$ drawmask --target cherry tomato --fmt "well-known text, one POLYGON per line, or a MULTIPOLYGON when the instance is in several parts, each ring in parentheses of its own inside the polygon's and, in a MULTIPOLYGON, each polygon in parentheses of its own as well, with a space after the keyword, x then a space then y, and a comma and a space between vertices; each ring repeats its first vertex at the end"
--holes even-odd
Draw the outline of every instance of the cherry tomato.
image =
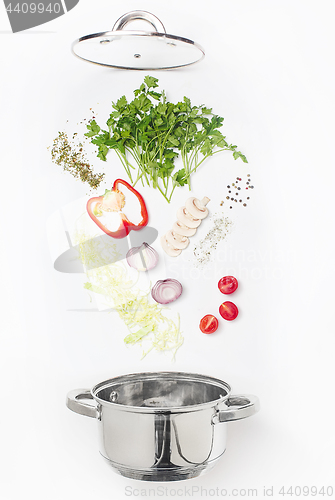
POLYGON ((238 310, 237 306, 234 303, 227 301, 223 303, 222 303, 220 307, 219 308, 219 312, 221 316, 225 319, 229 321, 234 320, 238 315, 238 310))
POLYGON ((200 329, 203 333, 208 334, 214 333, 217 329, 218 327, 218 320, 215 316, 211 315, 205 315, 201 320, 199 325, 200 329))
POLYGON ((238 287, 238 282, 236 278, 232 276, 225 276, 219 280, 218 285, 219 290, 224 294, 230 294, 234 292, 238 287))

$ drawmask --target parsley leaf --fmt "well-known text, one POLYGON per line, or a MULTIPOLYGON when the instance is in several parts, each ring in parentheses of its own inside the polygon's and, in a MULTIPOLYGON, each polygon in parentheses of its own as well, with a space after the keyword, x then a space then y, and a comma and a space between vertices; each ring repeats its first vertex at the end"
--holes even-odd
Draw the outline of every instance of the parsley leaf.
POLYGON ((187 175, 184 167, 183 169, 180 169, 175 175, 174 173, 173 179, 176 185, 181 186, 185 186, 183 185, 187 184, 187 175))
POLYGON ((92 121, 88 124, 87 125, 87 129, 90 131, 84 134, 84 135, 88 137, 92 137, 96 135, 100 132, 100 128, 97 124, 95 120, 90 120, 92 121))

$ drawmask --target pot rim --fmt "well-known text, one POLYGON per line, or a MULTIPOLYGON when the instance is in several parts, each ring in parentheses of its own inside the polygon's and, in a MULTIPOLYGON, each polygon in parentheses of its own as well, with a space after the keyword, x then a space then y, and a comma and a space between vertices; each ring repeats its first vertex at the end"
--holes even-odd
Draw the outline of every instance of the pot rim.
POLYGON ((117 376, 99 383, 94 386, 91 390, 91 395, 100 405, 114 408, 115 410, 154 414, 155 413, 185 413, 193 411, 197 411, 206 408, 213 408, 227 400, 231 393, 231 388, 229 384, 219 379, 213 377, 200 374, 185 372, 175 372, 164 371, 160 372, 141 372, 117 376), (120 404, 120 403, 105 400, 98 397, 97 393, 101 390, 117 383, 130 382, 134 380, 138 381, 142 378, 143 380, 158 379, 175 379, 207 383, 223 389, 225 391, 225 395, 207 402, 192 405, 178 406, 168 406, 146 407, 120 404))

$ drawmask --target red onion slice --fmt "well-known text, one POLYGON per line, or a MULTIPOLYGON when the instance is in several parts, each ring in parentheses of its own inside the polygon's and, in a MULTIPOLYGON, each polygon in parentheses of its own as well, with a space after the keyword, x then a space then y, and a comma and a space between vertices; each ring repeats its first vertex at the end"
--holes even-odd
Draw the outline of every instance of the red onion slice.
POLYGON ((153 299, 157 302, 164 305, 174 301, 181 295, 182 291, 182 286, 180 282, 174 279, 166 279, 164 280, 160 280, 156 282, 156 284, 152 287, 151 294, 153 299))
POLYGON ((144 242, 141 246, 132 248, 127 252, 126 257, 127 261, 130 266, 134 268, 138 271, 147 271, 154 268, 157 265, 159 258, 158 254, 155 249, 150 246, 144 242))

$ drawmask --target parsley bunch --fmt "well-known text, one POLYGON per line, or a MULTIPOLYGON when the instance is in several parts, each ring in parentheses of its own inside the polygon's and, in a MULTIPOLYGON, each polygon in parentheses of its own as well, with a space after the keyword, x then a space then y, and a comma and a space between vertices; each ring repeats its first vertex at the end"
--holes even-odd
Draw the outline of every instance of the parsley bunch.
POLYGON ((232 151, 235 159, 241 158, 243 162, 247 162, 246 158, 241 152, 237 151, 237 146, 227 143, 226 138, 218 129, 222 127, 223 118, 213 114, 211 109, 204 106, 192 106, 190 100, 186 97, 176 104, 167 101, 165 91, 159 92, 153 90, 158 87, 158 78, 146 76, 140 87, 134 91, 135 98, 129 104, 125 96, 112 103, 113 110, 107 122, 108 130, 102 130, 94 119, 87 125, 88 131, 85 135, 90 138, 92 143, 99 147, 97 157, 106 162, 106 155, 111 148, 115 151, 123 165, 133 185, 140 180, 159 190, 169 203, 176 187, 188 185, 191 190, 191 176, 206 159, 216 153, 227 150, 232 151), (177 157, 181 157, 183 165, 179 170, 175 171, 175 161, 177 157), (132 172, 135 168, 137 164, 137 172, 132 172))

